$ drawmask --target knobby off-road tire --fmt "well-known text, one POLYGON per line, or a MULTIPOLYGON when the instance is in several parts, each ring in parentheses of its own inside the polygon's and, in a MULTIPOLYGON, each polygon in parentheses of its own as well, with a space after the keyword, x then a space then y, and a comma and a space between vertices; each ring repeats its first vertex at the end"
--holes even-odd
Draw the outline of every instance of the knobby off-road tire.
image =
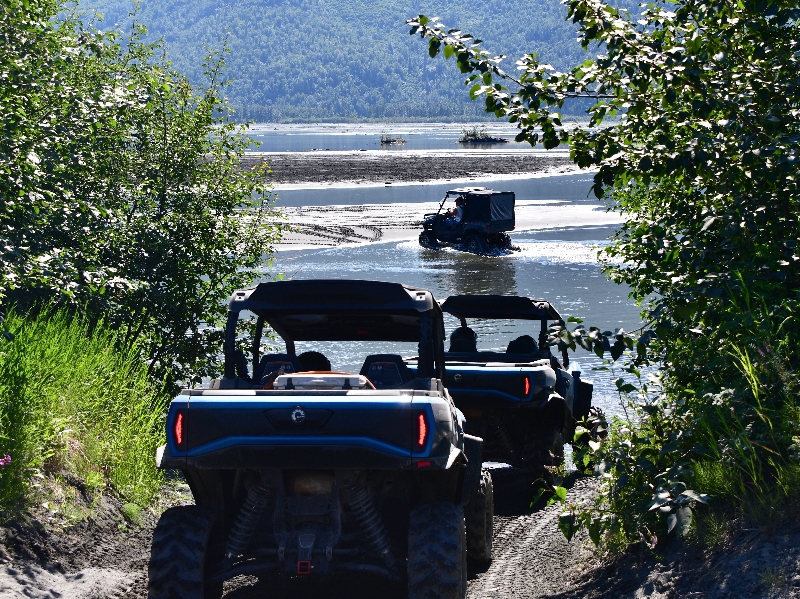
POLYGON ((213 562, 213 538, 216 521, 216 514, 214 510, 193 505, 170 508, 163 513, 154 531, 149 566, 148 599, 219 599, 222 594, 222 583, 207 583, 209 565, 213 562))
POLYGON ((427 231, 422 231, 419 236, 419 244, 423 247, 429 249, 436 249, 437 245, 437 242, 433 234, 427 231))
POLYGON ((465 511, 467 542, 467 555, 471 560, 480 564, 488 564, 492 558, 493 530, 493 518, 494 514, 492 478, 490 472, 484 469, 481 473, 481 477, 477 489, 465 511))
POLYGON ((468 235, 464 241, 463 248, 468 252, 477 254, 486 253, 485 245, 482 239, 475 235, 468 235))
POLYGON ((408 599, 465 599, 467 586, 466 539, 464 513, 460 505, 444 502, 420 505, 411 512, 409 529, 407 574, 408 578, 408 599))
POLYGON ((554 470, 563 465, 564 456, 564 441, 561 428, 555 425, 544 425, 529 433, 524 441, 523 454, 523 468, 528 472, 542 479, 548 484, 552 485, 555 481, 554 470))

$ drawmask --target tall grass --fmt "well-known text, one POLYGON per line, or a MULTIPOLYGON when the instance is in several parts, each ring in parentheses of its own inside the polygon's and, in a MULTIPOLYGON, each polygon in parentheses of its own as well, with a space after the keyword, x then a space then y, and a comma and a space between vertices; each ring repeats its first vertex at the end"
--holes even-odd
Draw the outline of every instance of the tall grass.
POLYGON ((158 491, 163 478, 154 463, 154 453, 163 436, 162 418, 167 402, 163 389, 148 380, 146 364, 140 360, 138 348, 119 349, 115 333, 102 324, 91 327, 84 318, 72 316, 68 311, 46 310, 33 317, 11 313, 4 323, 14 340, 0 340, 0 454, 10 456, 11 462, 0 468, 0 508, 6 515, 23 506, 30 495, 31 478, 44 471, 68 473, 90 483, 92 487, 109 489, 128 501, 147 506, 158 491))

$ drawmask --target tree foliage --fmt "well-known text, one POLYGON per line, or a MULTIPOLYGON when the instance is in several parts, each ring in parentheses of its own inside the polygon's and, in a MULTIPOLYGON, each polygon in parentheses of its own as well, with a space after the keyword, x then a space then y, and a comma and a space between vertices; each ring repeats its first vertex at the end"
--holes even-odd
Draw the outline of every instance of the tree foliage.
MULTIPOLYGON (((551 0, 482 0, 471 3, 455 3, 438 0, 415 1, 317 0, 240 0, 222 5, 212 0, 143 0, 141 14, 154 38, 164 38, 170 60, 194 82, 201 81, 203 44, 215 48, 226 31, 232 52, 229 58, 230 97, 240 116, 263 121, 309 121, 355 119, 481 119, 481 109, 462 97, 458 75, 420 55, 407 35, 396 24, 422 11, 438 15, 467 29, 487 20, 497 33, 489 38, 501 52, 516 53, 522 48, 531 48, 563 67, 583 59, 582 49, 575 39, 575 27, 564 21, 558 3, 551 0)), ((95 8, 104 15, 104 27, 125 21, 133 0, 86 0, 80 5, 95 8)), ((630 0, 619 1, 634 5, 630 0)))
MULTIPOLYGON (((787 492, 787 473, 797 470, 797 360, 800 253, 798 166, 800 143, 800 9, 790 0, 685 0, 647 5, 637 18, 597 0, 566 0, 568 18, 577 24, 584 49, 600 43, 603 54, 561 73, 529 53, 516 62, 517 74, 506 73, 478 39, 423 16, 408 22, 412 32, 428 39, 429 54, 454 58, 474 98, 483 98, 487 112, 519 124, 519 139, 550 148, 567 141, 576 164, 596 169, 594 192, 627 218, 605 255, 607 272, 614 280, 630 284, 632 297, 646 306, 647 330, 627 343, 638 350, 626 370, 634 374, 645 360, 658 359, 664 370, 656 400, 645 387, 629 426, 620 426, 605 450, 608 486, 605 499, 618 531, 650 538, 677 527, 677 514, 694 502, 686 499, 687 482, 711 484, 699 474, 711 464, 724 464, 729 475, 742 483, 735 491, 787 492), (574 97, 595 97, 587 127, 564 128, 559 113, 574 97)), ((561 326, 554 342, 575 346, 576 338, 597 347, 581 327, 574 333, 561 326)), ((593 515, 582 523, 599 526, 593 515)))
POLYGON ((121 330, 124 344, 144 346, 153 376, 187 380, 214 371, 218 330, 230 292, 257 278, 281 232, 272 206, 264 170, 241 171, 238 160, 250 142, 241 128, 230 121, 221 74, 224 64, 219 53, 206 60, 206 86, 197 89, 163 60, 159 46, 141 42, 145 29, 134 22, 129 36, 96 31, 76 21, 60 0, 7 1, 0 10, 0 109, 6 117, 0 144, 0 260, 0 302, 24 309, 51 301, 71 304, 121 330))

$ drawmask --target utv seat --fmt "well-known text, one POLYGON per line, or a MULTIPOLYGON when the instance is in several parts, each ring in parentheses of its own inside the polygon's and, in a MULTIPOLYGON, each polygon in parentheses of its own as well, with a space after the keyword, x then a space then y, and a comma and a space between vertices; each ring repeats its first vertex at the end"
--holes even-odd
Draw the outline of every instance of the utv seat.
POLYGON ((461 353, 470 352, 477 352, 477 335, 471 328, 462 326, 453 330, 450 336, 450 343, 449 352, 461 353))
POLYGON ((538 349, 534 340, 530 335, 523 335, 509 342, 506 353, 513 354, 531 354, 537 352, 538 349))
POLYGON ((261 359, 257 370, 253 379, 256 382, 260 382, 264 376, 282 367, 286 373, 294 373, 302 371, 303 369, 299 360, 296 355, 282 354, 266 354, 261 359))
POLYGON ((364 376, 378 389, 389 388, 407 383, 414 379, 415 375, 407 366, 399 355, 391 354, 376 354, 367 356, 360 372, 360 374, 364 376))

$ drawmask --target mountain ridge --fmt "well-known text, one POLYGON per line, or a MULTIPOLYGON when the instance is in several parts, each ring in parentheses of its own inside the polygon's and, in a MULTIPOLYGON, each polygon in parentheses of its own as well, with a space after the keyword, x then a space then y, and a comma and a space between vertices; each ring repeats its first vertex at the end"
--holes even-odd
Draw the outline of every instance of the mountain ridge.
MULTIPOLYGON (((488 52, 507 55, 503 68, 513 72, 515 59, 527 52, 539 52, 542 59, 563 70, 588 58, 576 40, 575 26, 565 21, 566 9, 556 0, 479 0, 475 2, 360 0, 239 0, 223 3, 206 0, 144 0, 135 19, 149 29, 149 38, 164 40, 169 60, 195 84, 203 82, 202 63, 208 48, 221 49, 224 37, 231 52, 225 56, 230 84, 228 95, 240 119, 274 122, 345 120, 472 120, 485 118, 482 101, 471 102, 463 85, 464 77, 451 62, 430 59, 421 39, 409 36, 405 20, 419 14, 438 15, 448 27, 456 27, 482 38, 488 52)), ((84 10, 97 10, 105 16, 96 26, 129 28, 132 0, 88 0, 79 6, 84 10)), ((589 104, 568 106, 566 112, 579 115, 589 104)))

